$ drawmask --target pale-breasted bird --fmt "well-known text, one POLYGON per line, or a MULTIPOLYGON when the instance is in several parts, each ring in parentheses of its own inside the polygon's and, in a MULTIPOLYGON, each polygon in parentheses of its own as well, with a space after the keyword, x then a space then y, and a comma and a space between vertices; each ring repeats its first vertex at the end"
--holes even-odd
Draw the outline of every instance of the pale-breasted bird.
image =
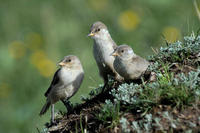
POLYGON ((111 55, 115 57, 114 63, 113 65, 116 71, 126 80, 134 80, 139 79, 146 70, 148 68, 149 62, 141 57, 135 54, 130 46, 126 45, 121 45, 117 47, 111 55))
POLYGON ((60 69, 58 69, 54 75, 53 79, 50 86, 46 92, 45 94, 46 98, 46 102, 42 109, 40 113, 40 115, 42 115, 47 111, 51 104, 51 122, 54 122, 54 104, 60 100, 64 102, 65 103, 64 101, 67 100, 73 96, 78 90, 83 80, 84 76, 84 72, 80 61, 77 56, 72 55, 68 55, 70 56, 65 56, 63 60, 59 63, 60 69))
POLYGON ((114 51, 114 50, 117 46, 115 42, 112 39, 106 26, 106 25, 99 21, 93 24, 90 29, 90 33, 87 35, 90 36, 94 41, 93 50, 93 54, 96 61, 97 65, 99 69, 100 76, 102 77, 104 81, 104 84, 103 91, 106 86, 108 82, 108 75, 114 76, 116 80, 122 80, 122 78, 115 70, 113 66, 114 59, 115 58, 109 55, 114 51))

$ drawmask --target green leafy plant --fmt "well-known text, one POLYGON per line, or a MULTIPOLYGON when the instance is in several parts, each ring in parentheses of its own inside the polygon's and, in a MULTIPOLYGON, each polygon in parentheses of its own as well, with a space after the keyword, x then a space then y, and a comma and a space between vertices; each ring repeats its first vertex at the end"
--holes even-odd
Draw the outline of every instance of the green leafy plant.
POLYGON ((119 102, 118 104, 113 104, 110 100, 106 100, 105 103, 100 111, 100 113, 96 115, 96 118, 100 121, 104 123, 106 125, 108 125, 108 127, 112 127, 116 126, 119 122, 120 116, 120 106, 119 102))

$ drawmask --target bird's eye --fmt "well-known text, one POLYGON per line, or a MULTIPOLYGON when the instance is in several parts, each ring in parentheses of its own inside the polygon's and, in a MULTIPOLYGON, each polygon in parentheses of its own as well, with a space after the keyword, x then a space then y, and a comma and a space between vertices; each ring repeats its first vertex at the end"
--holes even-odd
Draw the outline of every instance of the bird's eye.
POLYGON ((100 28, 98 28, 97 31, 100 31, 100 28))
POLYGON ((69 59, 68 62, 71 62, 71 59, 69 59))
POLYGON ((121 50, 122 54, 124 51, 125 50, 121 50))

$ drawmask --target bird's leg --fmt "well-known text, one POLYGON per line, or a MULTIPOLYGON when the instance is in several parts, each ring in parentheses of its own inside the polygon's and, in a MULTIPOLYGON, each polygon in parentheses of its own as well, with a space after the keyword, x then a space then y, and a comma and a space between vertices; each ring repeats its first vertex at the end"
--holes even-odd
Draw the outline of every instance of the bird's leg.
POLYGON ((68 113, 72 111, 72 107, 70 103, 71 102, 66 99, 67 100, 63 100, 65 99, 61 100, 65 106, 68 112, 68 113))
POLYGON ((104 85, 102 89, 102 92, 100 93, 103 93, 105 89, 108 84, 108 81, 106 81, 105 80, 104 85))
POLYGON ((102 76, 104 81, 104 85, 102 89, 101 93, 103 93, 108 84, 108 75, 106 74, 102 74, 102 76))
POLYGON ((55 121, 54 120, 54 116, 55 118, 54 114, 55 116, 54 111, 54 104, 52 104, 51 107, 51 122, 53 125, 55 121))

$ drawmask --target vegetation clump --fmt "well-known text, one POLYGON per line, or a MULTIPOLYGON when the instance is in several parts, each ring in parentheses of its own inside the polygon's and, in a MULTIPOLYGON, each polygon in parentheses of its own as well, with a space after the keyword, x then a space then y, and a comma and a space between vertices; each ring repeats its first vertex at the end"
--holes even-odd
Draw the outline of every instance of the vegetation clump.
POLYGON ((148 57, 151 64, 147 70, 154 74, 155 81, 147 80, 143 80, 146 78, 141 77, 141 82, 119 83, 110 78, 108 89, 103 93, 101 93, 101 86, 97 89, 92 90, 88 98, 83 98, 83 104, 76 105, 71 112, 66 114, 61 118, 57 118, 57 124, 49 127, 48 132, 86 132, 84 131, 93 132, 123 132, 127 133, 134 132, 148 132, 171 131, 179 131, 198 132, 200 125, 200 47, 200 36, 193 35, 185 37, 183 42, 178 41, 170 44, 168 42, 166 47, 161 47, 159 51, 154 49, 155 54, 148 57))

